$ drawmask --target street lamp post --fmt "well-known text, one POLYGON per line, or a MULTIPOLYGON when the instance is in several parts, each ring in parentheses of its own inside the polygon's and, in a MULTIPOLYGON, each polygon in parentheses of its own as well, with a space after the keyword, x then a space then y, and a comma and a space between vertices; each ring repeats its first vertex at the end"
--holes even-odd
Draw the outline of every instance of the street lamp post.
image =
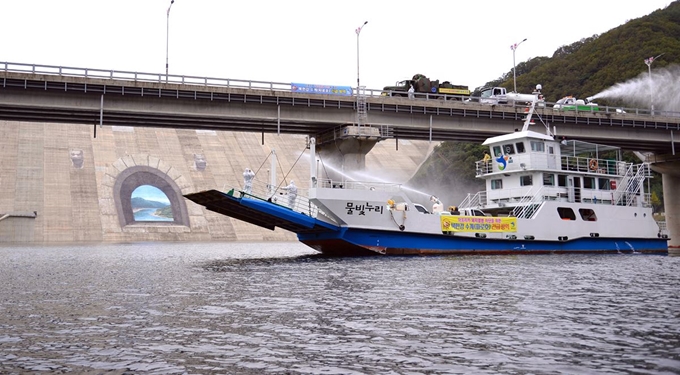
POLYGON ((360 86, 359 69, 359 39, 360 33, 362 29, 367 23, 369 21, 365 21, 361 26, 356 29, 357 39, 357 91, 358 91, 360 86))
POLYGON ((653 62, 661 56, 664 54, 662 53, 655 57, 651 57, 647 59, 643 60, 648 67, 649 77, 650 99, 650 111, 652 115, 654 114, 653 95, 653 84, 651 72, 651 66, 653 62))
POLYGON ((515 94, 517 92, 516 85, 516 71, 515 56, 515 52, 518 46, 522 43, 528 39, 526 38, 521 41, 521 42, 511 45, 511 49, 513 52, 513 76, 514 90, 515 94))
POLYGON ((169 44, 169 18, 170 12, 172 5, 174 2, 174 0, 171 0, 170 4, 167 11, 166 28, 166 83, 168 82, 169 62, 168 58, 169 44))

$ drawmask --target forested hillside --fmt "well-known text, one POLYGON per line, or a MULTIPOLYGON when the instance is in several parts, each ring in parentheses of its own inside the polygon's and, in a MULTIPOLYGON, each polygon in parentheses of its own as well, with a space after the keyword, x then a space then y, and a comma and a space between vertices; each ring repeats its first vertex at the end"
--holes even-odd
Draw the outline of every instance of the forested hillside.
MULTIPOLYGON (((595 35, 558 48, 551 57, 539 57, 517 64, 517 88, 519 92, 530 93, 538 82, 542 85, 547 101, 554 101, 567 95, 585 98, 596 94, 614 85, 649 72, 644 59, 663 54, 652 66, 654 71, 675 64, 680 64, 680 1, 675 1, 666 8, 658 10, 646 16, 629 21, 625 24, 600 35, 595 35)), ((499 85, 512 91, 512 66, 507 73, 498 79, 490 81, 486 86, 499 85)))
MULTIPOLYGON (((665 8, 626 23, 601 35, 595 35, 558 48, 551 57, 538 57, 517 64, 517 92, 530 93, 538 83, 542 84, 546 100, 553 102, 567 95, 583 98, 597 94, 615 85, 649 73, 644 59, 664 54, 653 63, 652 70, 664 70, 680 64, 680 1, 675 1, 665 8)), ((441 198, 445 205, 460 203, 468 193, 474 193, 485 188, 482 181, 475 178, 474 161, 482 158, 485 147, 464 142, 443 142, 434 152, 413 178, 410 184, 420 190, 430 192, 441 198)), ((660 174, 652 180, 652 201, 656 211, 662 210, 663 198, 660 174)), ((512 67, 501 77, 487 82, 486 86, 502 86, 511 91, 513 87, 513 74, 512 67)), ((631 106, 636 104, 631 98, 611 98, 597 99, 600 104, 631 106)), ((626 160, 639 162, 630 150, 623 155, 626 160)), ((674 82, 666 81, 659 84, 676 86, 674 82)), ((670 87, 671 91, 679 91, 680 87, 670 87)), ((647 92, 644 97, 650 98, 647 92)))

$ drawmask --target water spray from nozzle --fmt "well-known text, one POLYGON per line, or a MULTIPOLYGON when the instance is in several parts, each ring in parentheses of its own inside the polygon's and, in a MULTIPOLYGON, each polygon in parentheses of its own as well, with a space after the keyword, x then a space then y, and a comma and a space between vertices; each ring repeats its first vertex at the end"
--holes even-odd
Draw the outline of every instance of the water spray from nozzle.
POLYGON ((680 90, 676 89, 680 86, 680 66, 676 65, 672 65, 667 67, 651 71, 651 77, 647 72, 643 72, 636 77, 622 83, 618 83, 611 87, 587 99, 594 100, 600 98, 606 98, 619 99, 623 101, 628 105, 635 106, 639 108, 650 108, 653 103, 655 110, 680 112, 680 90))

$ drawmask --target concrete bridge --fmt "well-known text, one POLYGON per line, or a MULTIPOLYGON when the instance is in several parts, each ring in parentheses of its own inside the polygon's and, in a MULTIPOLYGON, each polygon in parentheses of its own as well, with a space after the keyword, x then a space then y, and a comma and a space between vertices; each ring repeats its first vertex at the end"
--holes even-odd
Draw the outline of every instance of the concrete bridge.
MULTIPOLYGON (((319 140, 322 154, 324 141, 332 140, 343 144, 342 156, 337 156, 337 146, 324 150, 331 159, 336 158, 350 168, 362 168, 365 156, 377 141, 388 139, 403 139, 436 141, 455 140, 481 142, 488 137, 505 133, 520 127, 525 107, 482 105, 453 98, 428 97, 413 99, 381 96, 379 90, 367 90, 361 97, 326 95, 295 92, 291 84, 144 73, 7 63, 0 63, 0 119, 12 121, 27 121, 92 125, 93 137, 100 125, 111 125, 175 129, 193 129, 239 131, 264 133, 316 135, 319 140), (356 113, 364 111, 363 120, 356 113)), ((615 146, 645 153, 663 174, 666 200, 666 211, 671 235, 680 241, 680 217, 680 197, 669 186, 678 186, 680 180, 676 148, 680 131, 680 113, 654 117, 647 110, 635 109, 620 113, 614 108, 601 107, 599 112, 556 112, 548 105, 535 112, 559 136, 615 146)), ((536 124, 537 131, 542 131, 542 125, 536 124)))

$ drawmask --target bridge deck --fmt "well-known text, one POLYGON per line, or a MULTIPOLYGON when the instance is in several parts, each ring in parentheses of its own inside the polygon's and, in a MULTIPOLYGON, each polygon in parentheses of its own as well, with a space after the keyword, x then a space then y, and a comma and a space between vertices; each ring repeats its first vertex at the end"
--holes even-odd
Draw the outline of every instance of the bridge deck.
MULTIPOLYGON (((164 82, 159 74, 153 79, 131 74, 127 77, 105 78, 103 74, 93 77, 69 73, 60 69, 57 73, 32 73, 12 71, 0 65, 0 119, 12 121, 26 121, 108 125, 183 128, 275 133, 313 134, 325 133, 334 128, 355 122, 356 97, 291 92, 291 87, 281 83, 226 80, 227 84, 213 84, 209 78, 164 82)), ((372 90, 367 100, 368 124, 390 128, 390 134, 398 139, 483 141, 487 137, 498 135, 519 127, 524 116, 524 107, 482 105, 454 100, 394 98, 376 95, 372 90)), ((680 117, 666 116, 653 116, 643 113, 617 113, 614 108, 603 107, 597 112, 558 112, 549 107, 536 109, 536 115, 551 127, 559 126, 559 135, 596 143, 606 143, 631 150, 673 153, 680 128, 680 117)))

